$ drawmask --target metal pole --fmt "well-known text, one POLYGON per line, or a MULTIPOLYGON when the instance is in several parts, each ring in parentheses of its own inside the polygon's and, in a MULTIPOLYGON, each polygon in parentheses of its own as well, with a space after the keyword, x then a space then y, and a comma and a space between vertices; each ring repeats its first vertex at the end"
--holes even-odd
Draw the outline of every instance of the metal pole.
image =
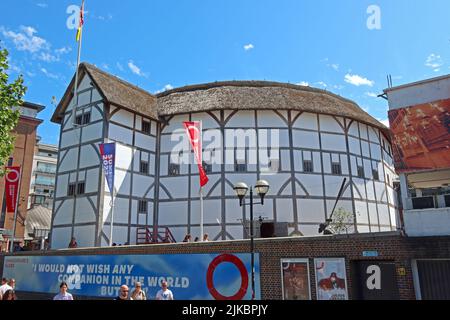
POLYGON ((255 280, 254 259, 254 240, 253 219, 253 187, 250 187, 250 227, 251 247, 251 278, 252 296, 252 300, 255 300, 255 280))
POLYGON ((201 236, 200 236, 202 243, 203 241, 204 234, 203 219, 203 191, 203 187, 201 187, 200 190, 200 232, 201 236))
POLYGON ((113 243, 113 232, 114 214, 114 201, 115 197, 114 196, 114 192, 110 195, 112 196, 111 203, 111 216, 110 233, 109 246, 112 247, 113 243))
MULTIPOLYGON (((80 34, 80 38, 78 46, 77 64, 76 67, 75 83, 74 92, 76 104, 73 108, 72 113, 72 122, 75 126, 76 110, 77 106, 78 108, 78 101, 79 103, 78 96, 78 85, 79 71, 78 73, 79 68, 81 53, 82 42, 83 34, 83 25, 81 28, 80 34)), ((84 0, 82 2, 82 6, 79 10, 84 10, 84 0)))
POLYGON ((14 215, 13 229, 11 245, 10 246, 10 252, 13 253, 14 251, 14 244, 16 227, 17 219, 17 215, 19 203, 19 197, 21 188, 22 180, 21 182, 22 172, 23 169, 21 165, 20 169, 19 180, 19 187, 17 191, 15 208, 14 215))

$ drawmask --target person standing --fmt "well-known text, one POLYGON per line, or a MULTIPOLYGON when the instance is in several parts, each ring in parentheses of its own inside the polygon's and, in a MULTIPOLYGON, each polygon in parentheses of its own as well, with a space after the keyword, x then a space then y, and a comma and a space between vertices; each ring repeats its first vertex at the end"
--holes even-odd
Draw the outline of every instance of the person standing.
POLYGON ((142 290, 142 286, 140 282, 136 282, 135 285, 135 289, 132 291, 130 300, 147 300, 145 291, 142 290))
POLYGON ((129 289, 127 285, 122 285, 120 288, 119 296, 115 298, 117 299, 114 300, 121 300, 119 301, 129 300, 128 293, 129 295, 129 289))
POLYGON ((156 300, 174 300, 173 294, 170 289, 169 291, 167 284, 167 281, 162 281, 161 286, 162 289, 158 291, 156 296, 156 300))
POLYGON ((76 243, 76 238, 74 237, 72 237, 70 242, 68 246, 68 248, 77 248, 78 246, 77 241, 76 243))
POLYGON ((67 293, 68 287, 68 286, 66 282, 61 282, 60 287, 60 292, 52 299, 55 300, 74 300, 72 294, 71 295, 68 291, 67 293))
POLYGON ((4 294, 9 290, 13 290, 13 288, 9 283, 11 283, 14 285, 15 284, 15 280, 14 279, 10 279, 10 280, 8 284, 7 280, 8 279, 4 278, 2 280, 2 285, 0 287, 0 300, 2 299, 4 294))
POLYGON ((203 237, 203 241, 206 242, 204 241, 209 241, 209 236, 206 232, 203 237))

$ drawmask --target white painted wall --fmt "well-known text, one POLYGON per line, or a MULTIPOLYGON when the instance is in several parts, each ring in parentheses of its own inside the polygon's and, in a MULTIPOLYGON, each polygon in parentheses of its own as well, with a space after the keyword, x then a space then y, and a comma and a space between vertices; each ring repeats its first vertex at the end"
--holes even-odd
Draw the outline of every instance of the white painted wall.
POLYGON ((409 210, 404 211, 405 230, 408 236, 414 237, 429 236, 446 236, 450 235, 450 208, 441 208, 437 209, 409 210))

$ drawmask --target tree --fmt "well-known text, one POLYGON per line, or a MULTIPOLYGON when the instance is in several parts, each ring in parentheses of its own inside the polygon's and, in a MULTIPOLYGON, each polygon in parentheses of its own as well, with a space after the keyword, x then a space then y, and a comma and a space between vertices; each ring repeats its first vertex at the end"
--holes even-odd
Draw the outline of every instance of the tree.
POLYGON ((344 232, 348 234, 350 229, 354 227, 354 217, 352 213, 342 208, 339 208, 334 212, 332 222, 330 226, 330 228, 334 231, 332 232, 336 234, 340 234, 344 232))
POLYGON ((20 115, 19 111, 12 108, 20 106, 24 103, 22 99, 26 91, 26 88, 23 84, 23 77, 21 75, 11 83, 8 82, 9 78, 8 71, 9 67, 8 58, 8 50, 0 48, 0 176, 5 175, 5 166, 14 148, 15 136, 12 132, 17 125, 20 115))

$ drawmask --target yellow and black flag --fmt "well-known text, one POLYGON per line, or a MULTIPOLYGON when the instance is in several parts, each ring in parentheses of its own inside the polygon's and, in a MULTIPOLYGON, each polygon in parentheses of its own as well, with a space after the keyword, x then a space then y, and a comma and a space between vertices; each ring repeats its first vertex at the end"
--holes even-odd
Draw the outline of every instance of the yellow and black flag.
POLYGON ((79 42, 81 37, 83 25, 84 23, 84 0, 82 2, 82 4, 80 9, 79 26, 77 30, 76 41, 79 42))

